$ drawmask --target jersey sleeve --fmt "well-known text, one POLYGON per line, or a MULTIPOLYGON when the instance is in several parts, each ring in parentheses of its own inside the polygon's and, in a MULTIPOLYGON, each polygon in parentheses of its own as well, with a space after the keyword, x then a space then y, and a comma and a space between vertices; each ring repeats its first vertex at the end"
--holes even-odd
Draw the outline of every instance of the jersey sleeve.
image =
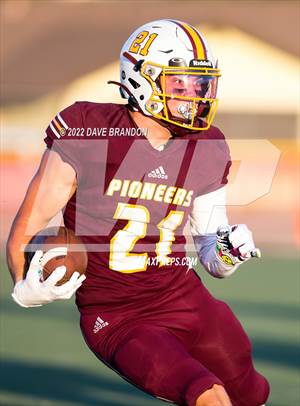
POLYGON ((191 233, 193 236, 198 235, 215 234, 219 226, 228 224, 228 220, 226 210, 226 185, 214 191, 198 197, 194 199, 193 208, 189 218, 191 227, 191 233))
POLYGON ((44 138, 47 148, 51 149, 59 154, 63 161, 71 165, 75 170, 77 174, 79 170, 79 161, 80 140, 68 136, 71 129, 78 130, 79 134, 83 126, 83 122, 79 103, 75 103, 60 112, 52 119, 52 120, 46 130, 46 137, 44 138))
POLYGON ((197 196, 201 196, 215 191, 227 185, 231 164, 232 164, 228 145, 222 132, 217 128, 213 139, 204 140, 204 146, 201 153, 199 158, 203 164, 206 180, 205 187, 200 189, 197 194, 197 196))

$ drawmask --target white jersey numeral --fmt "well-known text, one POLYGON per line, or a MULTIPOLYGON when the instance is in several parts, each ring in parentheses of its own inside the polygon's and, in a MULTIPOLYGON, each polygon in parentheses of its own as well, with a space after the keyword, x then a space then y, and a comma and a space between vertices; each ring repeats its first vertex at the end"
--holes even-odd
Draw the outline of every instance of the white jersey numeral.
POLYGON ((175 231, 183 221, 184 213, 183 211, 176 211, 172 210, 157 226, 160 232, 160 241, 156 245, 156 249, 155 251, 157 255, 160 265, 161 266, 168 264, 172 260, 167 256, 172 252, 171 248, 172 244, 175 238, 175 231))
MULTIPOLYGON (((125 273, 129 273, 145 271, 147 267, 148 253, 143 253, 139 254, 131 252, 136 242, 146 236, 147 229, 147 225, 150 221, 150 215, 148 210, 145 206, 139 205, 133 205, 119 202, 117 208, 114 214, 113 218, 117 220, 129 220, 124 228, 116 232, 115 236, 111 239, 110 244, 109 267, 114 270, 125 273)), ((171 210, 168 214, 157 226, 160 232, 160 240, 156 245, 156 252, 160 266, 165 265, 169 263, 169 259, 168 255, 172 252, 171 247, 172 243, 175 239, 175 231, 182 222, 184 215, 184 211, 175 211, 171 210)))

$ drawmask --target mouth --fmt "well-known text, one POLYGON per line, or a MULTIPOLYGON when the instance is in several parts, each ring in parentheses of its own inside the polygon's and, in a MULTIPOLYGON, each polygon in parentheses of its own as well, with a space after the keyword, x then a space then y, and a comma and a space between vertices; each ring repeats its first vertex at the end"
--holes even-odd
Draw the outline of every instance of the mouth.
POLYGON ((192 120, 192 118, 196 115, 197 111, 197 109, 192 102, 187 102, 189 103, 183 103, 178 106, 177 110, 179 114, 181 114, 184 119, 188 120, 192 120))

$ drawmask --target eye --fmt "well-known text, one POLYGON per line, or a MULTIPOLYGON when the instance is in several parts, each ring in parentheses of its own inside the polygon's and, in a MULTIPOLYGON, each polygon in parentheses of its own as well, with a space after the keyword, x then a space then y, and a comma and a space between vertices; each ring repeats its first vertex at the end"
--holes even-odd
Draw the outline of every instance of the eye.
POLYGON ((185 85, 185 84, 184 80, 183 80, 179 78, 174 78, 173 80, 173 84, 179 87, 184 87, 185 85))
POLYGON ((196 89, 200 89, 202 87, 203 83, 204 82, 199 79, 194 82, 194 86, 196 89))
POLYGON ((184 88, 175 88, 173 91, 173 93, 178 94, 182 94, 186 91, 185 90, 184 88))
POLYGON ((206 79, 197 79, 194 83, 194 87, 197 89, 202 89, 200 88, 206 87, 206 89, 209 85, 210 81, 206 79))

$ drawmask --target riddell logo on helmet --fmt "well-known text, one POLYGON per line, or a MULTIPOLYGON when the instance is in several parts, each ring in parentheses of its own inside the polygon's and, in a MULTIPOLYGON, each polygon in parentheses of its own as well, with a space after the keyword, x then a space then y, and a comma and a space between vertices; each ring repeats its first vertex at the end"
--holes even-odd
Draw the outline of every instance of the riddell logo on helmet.
POLYGON ((194 59, 190 61, 190 67, 196 67, 200 66, 201 67, 203 66, 212 67, 212 62, 208 60, 200 60, 194 59))

